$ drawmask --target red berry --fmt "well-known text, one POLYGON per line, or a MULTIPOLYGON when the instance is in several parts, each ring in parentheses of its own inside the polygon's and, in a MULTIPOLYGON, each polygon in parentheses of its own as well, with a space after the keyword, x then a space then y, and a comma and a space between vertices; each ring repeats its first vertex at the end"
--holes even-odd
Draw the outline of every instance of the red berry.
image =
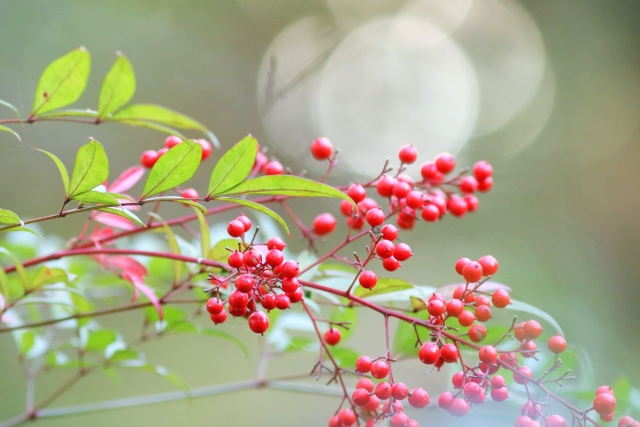
POLYGON ((401 265, 399 261, 397 261, 394 257, 390 257, 390 258, 383 259, 383 260, 382 264, 384 269, 388 271, 394 271, 398 269, 401 265))
POLYGON ((424 179, 434 182, 438 182, 442 181, 444 177, 442 173, 440 172, 435 164, 427 162, 422 165, 421 170, 421 174, 424 179))
POLYGON ((243 254, 238 251, 234 251, 229 255, 228 260, 228 264, 233 268, 239 269, 240 267, 244 266, 243 254))
POLYGON ((369 402, 365 405, 364 404, 363 409, 366 411, 377 411, 380 405, 380 401, 375 395, 371 395, 370 398, 369 402))
POLYGON ((503 308, 507 306, 511 303, 509 294, 506 290, 502 289, 497 289, 492 295, 492 299, 491 299, 494 306, 498 308, 503 308))
POLYGON ((562 416, 558 415, 551 415, 546 418, 545 423, 545 427, 564 427, 568 426, 566 421, 562 416))
POLYGON ((478 295, 475 300, 476 304, 476 306, 480 306, 484 305, 490 307, 490 302, 489 298, 484 295, 478 295))
POLYGON ((169 149, 165 147, 158 150, 158 157, 162 157, 165 153, 169 151, 169 149))
POLYGON ((477 383, 473 382, 469 382, 464 386, 463 391, 464 395, 469 399, 474 399, 480 396, 481 392, 481 388, 477 383))
POLYGON ((465 376, 464 372, 460 371, 458 372, 457 372, 453 375, 451 380, 454 388, 458 389, 461 388, 465 380, 465 376))
POLYGON ((363 217, 367 214, 369 210, 374 209, 379 207, 378 203, 373 199, 368 197, 361 201, 362 202, 357 203, 358 211, 359 215, 363 217))
POLYGON ((613 420, 615 415, 613 412, 612 413, 606 414, 600 414, 600 419, 604 422, 609 422, 613 420))
POLYGON ((475 177, 478 181, 482 181, 489 177, 491 177, 493 172, 492 166, 486 161, 477 161, 473 167, 473 173, 475 177))
POLYGON ((491 380, 490 385, 491 383, 491 387, 495 389, 499 389, 505 387, 505 380, 502 376, 498 375, 495 375, 491 380))
POLYGON ((374 362, 373 361, 370 372, 373 377, 378 379, 382 379, 386 377, 389 371, 389 368, 386 362, 382 360, 378 360, 374 362))
POLYGON ((244 263, 249 267, 254 267, 258 265, 262 262, 262 256, 257 251, 253 250, 249 250, 244 253, 243 258, 244 263))
POLYGON ((514 372, 513 377, 516 383, 521 384, 523 384, 528 381, 527 378, 531 378, 532 377, 532 373, 531 369, 525 366, 519 366, 521 367, 517 368, 517 372, 514 372))
POLYGON ((375 394, 379 399, 384 400, 388 399, 391 395, 392 391, 392 388, 390 384, 386 382, 382 382, 378 384, 377 385, 375 389, 375 394))
POLYGON ((389 241, 393 241, 397 238, 399 233, 397 228, 390 224, 388 224, 381 228, 381 233, 384 239, 389 241))
POLYGON ((440 215, 440 211, 438 207, 433 204, 428 204, 423 207, 421 215, 423 220, 427 221, 428 222, 435 222, 439 219, 440 215))
POLYGON ((147 150, 142 153, 140 161, 142 165, 146 168, 152 168, 155 164, 160 156, 159 156, 158 152, 157 152, 153 150, 147 150))
POLYGON ((367 404, 369 402, 370 396, 368 391, 362 388, 358 388, 353 392, 352 396, 352 400, 355 405, 359 406, 363 406, 367 404))
POLYGON ((479 350, 478 356, 480 361, 487 364, 495 364, 497 360, 498 356, 496 349, 492 345, 488 345, 483 347, 479 350))
POLYGON ((379 257, 384 259, 392 257, 394 253, 395 247, 393 243, 388 240, 384 239, 376 244, 376 252, 379 257))
POLYGON ((428 303, 427 308, 428 311, 431 316, 438 317, 445 313, 445 305, 442 301, 438 300, 433 300, 428 303))
POLYGON ((385 218, 384 212, 379 208, 376 208, 369 210, 366 215, 366 219, 368 224, 373 227, 376 227, 380 225, 384 222, 385 218))
POLYGON ((419 351, 419 357, 420 361, 426 364, 433 364, 437 361, 440 356, 440 349, 436 343, 432 342, 425 342, 421 347, 419 351))
POLYGON ((523 415, 516 418, 515 423, 515 427, 525 427, 526 423, 527 423, 533 420, 527 416, 523 415))
POLYGON ((465 265, 463 269, 462 274, 465 280, 470 283, 474 283, 479 282, 483 275, 483 270, 481 265, 476 262, 471 261, 465 265))
POLYGON ((240 275, 236 280, 235 283, 237 290, 246 294, 252 291, 255 285, 255 282, 251 274, 240 275))
POLYGON ((467 208, 469 212, 476 212, 478 208, 479 204, 479 200, 478 199, 475 195, 471 194, 465 194, 463 198, 467 205, 467 208))
POLYGON ((228 301, 230 308, 242 308, 247 306, 249 298, 248 294, 235 289, 229 296, 228 301))
POLYGON ((304 294, 301 287, 297 287, 299 288, 294 292, 290 293, 286 293, 286 294, 289 298, 291 303, 296 303, 302 301, 304 298, 304 294))
POLYGON ((455 167, 455 159, 451 154, 447 153, 442 153, 436 157, 435 163, 437 170, 441 173, 446 175, 452 171, 455 167))
POLYGON ((462 217, 467 213, 468 209, 468 205, 464 198, 457 195, 452 195, 450 199, 448 200, 446 205, 451 214, 457 217, 462 217))
POLYGON ((408 402, 412 407, 417 408, 424 408, 430 403, 430 399, 428 393, 424 389, 420 388, 415 388, 409 393, 408 402))
POLYGON ((523 332, 526 339, 531 340, 535 339, 539 337, 543 331, 542 326, 537 321, 533 320, 528 320, 530 321, 525 322, 523 326, 523 332))
POLYGON ((210 156, 210 155, 212 151, 212 147, 210 143, 206 140, 202 139, 196 139, 195 142, 199 144, 202 148, 201 162, 202 161, 206 159, 210 156))
POLYGON ((342 427, 342 424, 338 416, 336 415, 329 419, 328 426, 329 427, 342 427))
POLYGON ((276 161, 271 161, 265 165, 264 171, 266 175, 279 175, 283 174, 284 170, 283 166, 280 162, 276 161))
POLYGON ((359 202, 365 199, 367 192, 366 194, 366 189, 360 184, 359 183, 355 183, 350 186, 347 191, 347 195, 356 203, 360 203, 359 202))
POLYGON ((621 417, 618 423, 618 427, 633 427, 635 422, 635 420, 630 416, 625 416, 621 417))
POLYGON ((483 276, 489 276, 493 275, 497 272, 498 268, 498 262, 493 256, 487 255, 482 257, 478 260, 478 264, 480 264, 482 268, 483 276))
POLYGON ((424 195, 422 192, 413 190, 415 191, 410 191, 406 196, 405 201, 408 207, 412 208, 413 209, 419 209, 423 207, 424 201, 424 195))
POLYGON ((341 334, 339 330, 335 328, 329 328, 324 334, 324 339, 326 343, 333 346, 339 343, 341 338, 341 334))
POLYGON ((464 308, 464 304, 461 300, 457 299, 453 299, 446 303, 446 310, 449 316, 454 317, 458 317, 463 312, 464 308))
POLYGON ((228 234, 232 237, 239 237, 243 235, 244 233, 244 226, 241 221, 235 220, 233 220, 229 222, 227 226, 227 230, 228 234))
POLYGON ((336 228, 337 222, 335 218, 329 213, 323 213, 316 217, 313 223, 313 229, 314 233, 320 236, 323 236, 330 233, 336 228))
POLYGON ((502 402, 506 400, 509 396, 507 387, 503 387, 501 388, 494 388, 491 390, 491 394, 490 394, 493 401, 498 402, 502 402))
POLYGON ((513 367, 517 366, 518 361, 517 354, 514 352, 510 352, 508 353, 501 353, 499 359, 503 362, 507 364, 508 366, 513 367))
POLYGON ((312 155, 315 159, 320 161, 328 159, 332 155, 333 151, 333 146, 331 142, 326 137, 322 137, 314 140, 311 145, 311 151, 312 155))
POLYGON ((296 292, 300 286, 299 281, 295 278, 286 278, 282 280, 281 287, 283 291, 287 294, 291 294, 296 292))
POLYGON ((174 135, 171 135, 166 138, 164 142, 164 146, 168 149, 170 149, 179 144, 183 142, 182 139, 174 135))
POLYGON ((458 322, 459 322, 461 326, 466 327, 471 326, 474 322, 476 319, 475 315, 472 312, 468 310, 464 310, 458 317, 458 322))
POLYGON ((276 308, 280 310, 284 310, 290 308, 290 298, 286 295, 282 294, 278 294, 280 295, 277 295, 275 300, 276 308))
POLYGON ((356 361, 356 370, 359 372, 363 373, 367 373, 370 371, 372 363, 373 363, 371 359, 367 356, 360 356, 356 361))
POLYGON ((384 175, 377 181, 376 188, 377 191, 380 196, 385 198, 393 196, 393 191, 396 181, 395 179, 386 175, 384 175))
POLYGON ((408 388, 404 383, 398 382, 400 383, 395 383, 392 387, 392 394, 393 398, 399 400, 403 400, 408 396, 409 392, 408 388))
POLYGON ((267 245, 268 249, 277 249, 281 251, 287 246, 281 238, 277 237, 273 237, 268 240, 267 245))
POLYGON ((614 413, 616 406, 616 399, 613 394, 609 393, 603 393, 596 396, 594 400, 593 406, 595 411, 600 415, 614 413))
POLYGON ((452 363, 458 361, 458 349, 453 343, 449 343, 442 346, 440 350, 440 355, 443 360, 448 363, 452 363))
POLYGON ((281 273, 283 278, 293 278, 298 276, 299 272, 299 263, 296 261, 289 260, 282 264, 282 271, 281 273))
POLYGON ((267 254, 265 259, 267 264, 273 267, 274 267, 278 266, 282 264, 284 260, 284 254, 278 249, 271 249, 267 254))
POLYGON ((550 351, 556 354, 559 354, 565 351, 567 345, 566 341, 563 337, 559 335, 555 335, 549 339, 547 344, 550 351))
POLYGON ((463 274, 463 270, 466 265, 472 261, 468 258, 461 258, 456 262, 455 266, 456 272, 461 275, 463 274))
POLYGON ((464 302, 468 303, 472 303, 475 299, 475 294, 469 291, 468 291, 464 285, 460 285, 454 289, 453 297, 456 299, 462 299, 463 294, 464 296, 464 302), (466 296, 465 294, 466 291, 466 296))
POLYGON ((250 219, 243 214, 242 214, 236 218, 236 220, 241 222, 242 223, 244 227, 244 231, 246 232, 250 230, 252 226, 252 223, 250 219))
POLYGON ((413 254, 412 254, 410 246, 405 243, 399 243, 395 245, 393 255, 394 258, 399 261, 405 261, 409 259, 413 254))
POLYGON ((535 354, 537 350, 537 346, 534 341, 527 341, 519 347, 519 352, 524 356, 522 357, 529 358, 535 356, 535 354))
POLYGON ((459 417, 465 416, 469 412, 470 408, 469 403, 463 399, 458 398, 453 401, 451 406, 449 410, 450 414, 454 416, 459 417))
POLYGON ((401 412, 396 412, 391 419, 391 427, 407 427, 409 423, 409 418, 405 413, 401 412))
POLYGON ((190 188, 183 190, 180 195, 182 198, 190 200, 195 201, 199 198, 198 192, 194 189, 193 188, 190 188))
POLYGON ((597 388, 596 391, 595 395, 597 396, 604 393, 614 394, 613 390, 610 386, 604 385, 597 388))
POLYGON ((350 409, 342 409, 338 415, 340 421, 342 425, 343 426, 347 427, 353 425, 356 421, 356 416, 354 412, 350 409))
POLYGON ((377 283, 377 277, 375 273, 371 271, 363 271, 359 277, 359 282, 362 287, 366 289, 372 289, 377 283))
POLYGON ((411 164, 415 162, 417 158, 417 150, 412 146, 414 145, 404 145, 399 151, 399 158, 401 162, 407 164, 411 164))
POLYGON ((206 309, 209 313, 213 315, 218 314, 223 311, 224 307, 224 305, 220 299, 216 297, 212 297, 207 301, 206 305, 206 309))
POLYGON ((493 180, 492 176, 478 182, 478 191, 483 192, 487 192, 491 190, 493 186, 493 180))
POLYGON ((354 212, 354 207, 352 203, 346 200, 342 200, 340 203, 339 207, 340 211, 343 215, 347 217, 351 217, 354 212))
POLYGON ((481 305, 476 307, 475 314, 477 320, 481 322, 485 322, 491 319, 491 308, 486 305, 481 305))
POLYGON ((261 300, 261 304, 263 308, 269 311, 274 309, 275 307, 276 309, 276 295, 272 294, 273 293, 269 293, 265 295, 264 295, 261 300))
POLYGON ((356 385, 356 388, 361 388, 366 390, 371 393, 374 389, 374 385, 372 381, 370 379, 366 378, 361 378, 356 385))
POLYGON ((402 181, 397 181, 394 186, 393 189, 393 195, 397 197, 398 199, 402 199, 406 197, 409 193, 411 191, 412 187, 409 183, 402 181))
POLYGON ((363 227, 364 223, 364 219, 360 216, 353 218, 350 217, 346 219, 347 226, 355 230, 359 230, 363 227))
POLYGON ((468 331, 469 337, 472 341, 477 343, 482 341, 486 336, 487 332, 486 328, 482 325, 472 325, 468 331))
POLYGON ((459 185, 461 193, 473 193, 477 190, 478 186, 478 182, 476 178, 472 176, 467 176, 463 178, 462 178, 459 185))
POLYGON ((227 318, 227 314, 225 310, 223 309, 222 311, 217 314, 211 314, 210 317, 214 324, 220 324, 225 322, 227 318))
POLYGON ((260 311, 256 311, 249 316, 248 323, 251 330, 255 333, 260 334, 264 334, 267 330, 269 326, 269 317, 265 313, 260 311))
POLYGON ((438 404, 442 409, 449 410, 452 404, 455 399, 451 392, 444 392, 439 396, 438 400, 438 404))

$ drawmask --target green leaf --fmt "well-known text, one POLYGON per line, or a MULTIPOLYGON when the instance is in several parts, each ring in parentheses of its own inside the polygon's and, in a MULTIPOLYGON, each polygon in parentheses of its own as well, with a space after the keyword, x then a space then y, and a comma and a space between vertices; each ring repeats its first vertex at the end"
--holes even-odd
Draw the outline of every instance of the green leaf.
POLYGON ((101 144, 92 139, 89 143, 81 147, 78 151, 68 191, 69 198, 73 198, 74 196, 88 191, 101 184, 108 178, 109 170, 108 158, 101 144))
POLYGON ((14 111, 15 114, 18 119, 22 120, 22 118, 20 113, 18 109, 12 104, 6 101, 0 99, 0 105, 2 105, 14 111))
POLYGON ((173 147, 160 158, 152 168, 143 190, 141 199, 169 190, 185 182, 191 178, 200 164, 201 158, 202 147, 198 144, 191 141, 186 141, 173 147))
POLYGON ((40 114, 37 116, 41 119, 46 118, 71 117, 97 118, 98 114, 97 111, 89 109, 65 109, 40 114))
POLYGON ((346 200, 355 205, 352 199, 340 191, 328 185, 307 179, 288 175, 272 175, 270 176, 265 176, 246 181, 230 189, 218 194, 219 195, 248 194, 247 195, 259 194, 291 196, 300 197, 332 197, 346 200))
POLYGON ((0 210, 0 223, 3 224, 17 224, 21 223, 21 221, 19 217, 13 212, 9 210, 1 209, 0 210))
MULTIPOLYGON (((393 353, 399 356, 416 356, 419 350, 419 346, 415 346, 417 339, 415 328, 410 322, 400 321, 395 333, 392 345, 392 349, 393 353)), ((421 342, 426 342, 429 338, 429 330, 418 325, 418 328, 421 342)), ((425 320, 428 316, 427 310, 420 312, 416 319, 417 320, 425 320)))
POLYGON ((157 197, 145 199, 145 202, 163 201, 170 202, 179 203, 197 208, 200 212, 204 213, 208 212, 207 211, 206 207, 192 200, 188 199, 178 196, 160 196, 162 197, 157 197))
POLYGON ((27 232, 33 234, 37 236, 44 241, 44 239, 41 235, 34 231, 26 227, 11 227, 13 228, 1 229, 0 232, 27 232))
POLYGON ((198 130, 208 135, 214 144, 218 146, 217 138, 201 123, 182 114, 161 106, 150 104, 134 104, 123 109, 112 116, 109 120, 122 121, 135 121, 155 123, 166 126, 184 129, 198 130))
POLYGON ((35 334, 31 331, 26 331, 21 334, 20 338, 19 347, 19 352, 23 355, 29 352, 35 343, 35 334))
POLYGON ((62 269, 58 268, 49 268, 45 266, 41 266, 38 270, 34 278, 30 282, 28 290, 31 291, 46 285, 61 282, 68 283, 68 276, 66 271, 62 269))
POLYGON ((85 348, 86 351, 96 351, 103 352, 106 348, 109 345, 117 340, 117 336, 115 331, 111 330, 100 330, 96 331, 90 331, 85 348))
POLYGON ((550 315, 544 311, 538 308, 526 303, 512 299, 511 302, 505 309, 509 310, 520 311, 528 313, 533 314, 543 319, 552 325, 557 331, 561 335, 565 335, 562 329, 556 320, 550 315))
POLYGON ((425 309, 428 307, 427 306, 426 302, 422 299, 417 297, 411 296, 410 297, 410 301, 414 312, 420 311, 425 309))
POLYGON ((122 217, 133 221, 139 225, 146 228, 146 224, 141 221, 134 213, 123 207, 99 207, 95 209, 97 210, 117 215, 122 217))
MULTIPOLYGON (((171 252, 177 255, 181 255, 180 248, 175 236, 173 232, 166 222, 158 215, 152 212, 149 212, 149 215, 161 222, 163 225, 162 230, 167 236, 168 242, 171 252)), ((182 275, 182 271, 184 263, 178 260, 172 260, 174 273, 174 284, 179 283, 182 275)))
POLYGON ((286 223, 277 213, 270 209, 265 206, 247 199, 242 199, 230 197, 217 197, 216 200, 228 202, 242 205, 258 211, 263 213, 269 216, 274 219, 282 225, 288 235, 290 235, 290 232, 286 223))
POLYGON ((4 131, 12 134, 17 138, 19 142, 22 142, 21 138, 18 133, 11 129, 11 128, 1 125, 0 126, 0 131, 4 131))
POLYGON ((308 338, 300 337, 292 337, 288 345, 284 350, 285 352, 306 351, 317 351, 316 345, 317 341, 308 338))
POLYGON ((84 91, 90 71, 90 56, 88 51, 83 47, 81 47, 54 61, 46 68, 41 77, 37 87, 33 107, 31 114, 32 116, 66 106, 76 101, 84 91))
POLYGON ((355 368, 356 361, 361 354, 353 349, 345 347, 340 347, 336 348, 331 348, 330 351, 333 357, 341 368, 355 368))
POLYGON ((136 87, 135 77, 132 65, 127 58, 118 52, 118 57, 105 78, 100 93, 98 111, 100 117, 103 117, 114 112, 127 103, 133 97, 136 87))
POLYGON ((222 156, 216 165, 211 175, 208 193, 208 197, 210 197, 228 190, 241 183, 250 173, 255 161, 258 145, 256 139, 250 136, 244 138, 222 156))
POLYGON ((354 293, 355 296, 366 298, 367 297, 410 289, 414 287, 413 285, 407 282, 400 279, 392 278, 383 278, 378 280, 376 286, 371 290, 366 289, 359 286, 356 289, 354 293))
POLYGON ((336 307, 332 312, 329 321, 337 323, 342 323, 351 322, 347 325, 345 325, 348 329, 338 326, 335 327, 340 330, 341 334, 341 342, 345 341, 352 335, 357 323, 357 313, 354 307, 336 307))
POLYGON ((25 292, 29 289, 29 283, 28 278, 26 272, 24 268, 18 259, 6 249, 4 247, 0 247, 0 253, 3 253, 10 258, 16 267, 16 271, 19 277, 25 292))
POLYGON ((117 350, 113 353, 109 359, 111 362, 115 363, 123 361, 134 360, 141 360, 142 358, 140 354, 136 351, 131 349, 123 349, 121 350, 117 350))
POLYGON ((117 199, 110 194, 96 191, 88 191, 83 193, 72 196, 70 199, 84 203, 91 203, 109 205, 118 205, 120 204, 117 199))
POLYGON ((230 253, 225 247, 229 247, 235 250, 238 246, 238 241, 234 239, 223 239, 215 244, 215 246, 208 252, 207 259, 220 262, 227 262, 228 257, 230 253))
POLYGON ((64 188, 65 196, 69 195, 68 191, 69 185, 69 176, 66 168, 62 162, 53 154, 44 150, 38 149, 37 150, 49 156, 54 162, 58 168, 60 173, 64 188))
POLYGON ((155 323, 162 320, 168 325, 172 325, 186 320, 187 316, 185 312, 181 309, 177 307, 167 306, 163 308, 163 319, 160 319, 158 311, 153 307, 148 307, 144 309, 144 315, 146 320, 150 323, 155 323))
POLYGON ((211 249, 210 232, 209 226, 203 213, 198 209, 194 207, 195 214, 197 215, 200 227, 201 256, 206 259, 211 249))

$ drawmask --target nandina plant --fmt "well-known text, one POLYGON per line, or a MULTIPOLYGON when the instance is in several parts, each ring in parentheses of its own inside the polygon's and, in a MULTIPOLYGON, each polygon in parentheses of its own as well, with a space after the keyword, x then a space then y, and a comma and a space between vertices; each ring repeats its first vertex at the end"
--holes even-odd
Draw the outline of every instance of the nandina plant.
MULTIPOLYGON (((416 285, 400 279, 402 263, 422 262, 423 256, 401 240, 405 233, 421 233, 426 225, 477 211, 478 195, 493 188, 492 165, 480 160, 470 168, 458 168, 454 156, 444 153, 422 165, 420 178, 407 175, 405 166, 417 162, 418 152, 411 144, 399 148, 396 169, 385 163, 380 173, 364 183, 326 185, 338 155, 329 139, 319 137, 310 144, 311 155, 328 168, 318 181, 267 157, 253 137, 247 136, 225 153, 211 153, 217 139, 203 124, 162 106, 129 103, 136 89, 133 67, 121 54, 102 83, 97 110, 61 109, 76 101, 84 90, 90 67, 89 53, 82 47, 51 63, 39 80, 32 112, 23 120, 15 108, 18 118, 0 120, 0 129, 21 137, 5 124, 62 121, 92 124, 116 122, 169 133, 160 149, 141 152, 140 162, 112 177, 105 147, 93 139, 80 148, 70 171, 54 154, 39 149, 34 155, 47 155, 61 176, 60 211, 27 220, 9 210, 0 210, 0 233, 39 233, 30 224, 45 221, 78 221, 79 234, 65 245, 45 253, 19 239, 5 238, 0 250, 7 263, 0 271, 0 333, 12 333, 27 380, 25 407, 0 425, 10 426, 41 418, 66 416, 91 410, 82 405, 54 408, 57 399, 89 374, 134 368, 156 373, 186 389, 179 376, 146 360, 140 345, 169 334, 190 333, 216 336, 247 350, 242 341, 218 324, 241 324, 265 339, 268 350, 259 355, 263 364, 294 349, 317 353, 316 363, 283 378, 266 378, 262 368, 255 380, 219 387, 212 394, 273 385, 302 392, 338 394, 334 407, 326 407, 329 427, 364 425, 418 426, 406 408, 439 408, 455 417, 467 417, 475 406, 490 404, 513 415, 515 427, 586 425, 600 426, 620 415, 618 426, 637 426, 629 396, 631 386, 585 389, 563 366, 563 356, 572 351, 552 316, 511 298, 509 287, 494 281, 500 263, 489 254, 475 261, 464 257, 451 261, 451 280, 459 284, 438 288, 416 285), (367 331, 384 337, 385 348, 377 354, 364 354, 346 344, 362 311, 374 312, 384 320, 382 329, 367 331), (99 320, 111 314, 137 310, 145 311, 141 338, 127 342, 118 331, 102 327, 99 320), (290 198, 334 198, 344 218, 341 224, 330 212, 309 219, 299 217, 289 204, 290 198), (35 382, 39 374, 55 369, 73 372, 48 396, 35 396, 35 382), (312 249, 298 255, 286 249, 289 230, 286 221, 268 206, 281 206, 312 249), (405 385, 414 379, 394 376, 394 364, 408 358, 417 372, 429 371, 417 387, 405 385), (199 167, 213 168, 207 190, 185 185, 199 167), (491 324, 492 315, 499 310, 516 310, 526 315, 507 324, 491 324), (434 395, 429 379, 450 374, 452 389, 434 395), (181 203, 190 213, 168 219, 161 208, 168 203, 181 203), (224 224, 224 235, 215 226, 219 214, 236 211, 238 217, 224 224), (339 245, 327 248, 320 236, 343 233, 339 245), (105 285, 119 289, 127 298, 102 297, 105 285), (175 129, 204 132, 209 139, 189 139, 175 129), (519 413, 506 404, 511 395, 523 405, 519 413), (141 180, 145 181, 139 197, 126 194, 141 180), (325 389, 303 381, 308 377, 328 383, 325 389), (579 385, 560 395, 560 386, 571 381, 579 385), (215 165, 206 166, 209 157, 218 159, 215 165), (265 224, 266 233, 253 223, 265 224)), ((93 404, 93 410, 168 400, 151 395, 143 399, 93 404)))

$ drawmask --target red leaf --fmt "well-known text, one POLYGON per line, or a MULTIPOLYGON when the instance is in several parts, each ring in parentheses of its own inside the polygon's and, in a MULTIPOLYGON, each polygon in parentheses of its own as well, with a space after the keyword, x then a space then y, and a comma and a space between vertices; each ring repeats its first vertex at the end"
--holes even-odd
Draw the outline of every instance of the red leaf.
POLYGON ((135 166, 129 168, 122 173, 112 184, 108 189, 109 192, 120 193, 124 192, 128 190, 134 186, 140 179, 144 175, 145 169, 141 166, 135 166))
POLYGON ((126 256, 111 256, 106 263, 121 270, 125 273, 141 277, 145 277, 147 274, 147 270, 144 266, 134 259, 126 256))
POLYGON ((125 230, 133 230, 135 227, 133 223, 129 220, 116 215, 105 212, 97 213, 93 219, 96 221, 111 227, 113 227, 125 230))
POLYGON ((143 281, 142 277, 131 274, 127 272, 122 273, 122 278, 132 283, 136 291, 140 291, 147 297, 157 310, 158 314, 160 320, 163 320, 163 316, 162 307, 157 296, 155 294, 152 289, 147 286, 143 281))

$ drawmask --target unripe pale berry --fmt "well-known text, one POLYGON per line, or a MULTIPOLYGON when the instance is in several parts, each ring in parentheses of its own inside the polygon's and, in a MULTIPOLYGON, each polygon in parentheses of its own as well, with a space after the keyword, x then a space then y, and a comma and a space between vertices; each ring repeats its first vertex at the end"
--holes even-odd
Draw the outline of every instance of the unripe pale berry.
POLYGON ((486 336, 487 332, 486 328, 482 325, 472 325, 468 331, 469 337, 472 341, 477 343, 482 341, 486 336))
POLYGON ((545 427, 564 427, 568 426, 566 421, 562 416, 558 415, 551 415, 546 418, 545 423, 545 427))
POLYGON ((337 222, 335 218, 329 213, 323 213, 316 217, 313 223, 313 229, 314 233, 320 236, 323 236, 330 233, 336 228, 337 222))
POLYGON ((456 417, 461 417, 467 415, 470 409, 469 403, 463 399, 458 398, 453 401, 451 406, 449 410, 450 414, 456 417))
POLYGON ((330 158, 333 153, 333 146, 329 139, 322 137, 314 140, 311 145, 310 149, 313 157, 317 160, 321 161, 330 158))

